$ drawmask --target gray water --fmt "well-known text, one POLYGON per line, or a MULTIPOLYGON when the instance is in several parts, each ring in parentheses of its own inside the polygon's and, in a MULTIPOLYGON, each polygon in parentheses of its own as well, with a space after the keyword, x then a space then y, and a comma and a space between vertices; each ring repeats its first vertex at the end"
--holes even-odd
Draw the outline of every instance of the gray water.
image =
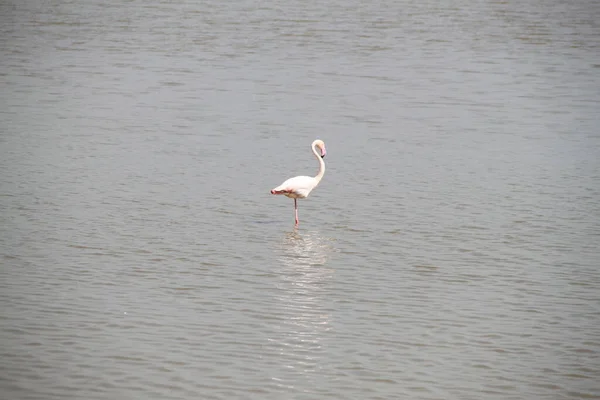
POLYGON ((1 40, 0 55, 0 260, 0 393, 9 399, 600 399, 600 7, 598 2, 523 1, 305 1, 65 1, 5 0, 0 3, 1 40), (299 201, 300 227, 294 230, 293 200, 268 193, 290 176, 316 174, 318 165, 308 146, 316 138, 324 139, 328 151, 326 176, 308 199, 299 201))

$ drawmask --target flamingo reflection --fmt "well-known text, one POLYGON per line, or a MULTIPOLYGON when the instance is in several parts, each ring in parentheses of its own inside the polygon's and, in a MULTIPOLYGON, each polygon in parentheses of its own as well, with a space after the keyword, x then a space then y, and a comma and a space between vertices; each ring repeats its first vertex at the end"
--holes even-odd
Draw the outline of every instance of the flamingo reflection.
MULTIPOLYGON (((301 374, 307 378, 314 378, 321 367, 320 360, 324 354, 323 341, 330 329, 330 316, 327 305, 327 301, 334 270, 327 265, 329 259, 336 251, 330 239, 323 238, 318 232, 300 233, 296 231, 286 234, 277 249, 279 263, 278 275, 280 279, 278 286, 277 307, 284 321, 277 326, 276 335, 269 339, 275 346, 287 368, 301 374)), ((286 379, 282 376, 273 380, 281 381, 286 379)))

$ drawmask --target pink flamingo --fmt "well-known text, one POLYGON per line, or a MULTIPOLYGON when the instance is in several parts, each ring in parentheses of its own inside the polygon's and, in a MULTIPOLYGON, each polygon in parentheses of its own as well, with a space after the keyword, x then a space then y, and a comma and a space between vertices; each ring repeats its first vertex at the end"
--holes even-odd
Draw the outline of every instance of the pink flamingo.
POLYGON ((277 187, 271 190, 271 194, 279 195, 281 194, 294 199, 295 217, 295 225, 298 226, 299 222, 298 216, 297 199, 300 198, 306 198, 310 193, 320 182, 325 172, 325 164, 323 160, 326 154, 326 150, 324 142, 321 140, 316 140, 312 143, 311 148, 315 156, 318 160, 320 166, 318 174, 314 177, 304 176, 297 176, 287 180, 277 187), (320 151, 320 156, 317 151, 317 147, 320 151))

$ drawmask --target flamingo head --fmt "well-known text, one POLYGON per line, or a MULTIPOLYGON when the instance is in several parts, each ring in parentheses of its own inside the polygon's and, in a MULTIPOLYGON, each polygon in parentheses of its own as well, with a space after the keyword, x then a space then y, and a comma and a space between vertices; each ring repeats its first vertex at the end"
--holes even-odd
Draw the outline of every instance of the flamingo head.
POLYGON ((321 158, 324 158, 326 154, 326 148, 324 142, 321 140, 316 140, 313 142, 313 146, 315 146, 320 150, 320 154, 321 158))

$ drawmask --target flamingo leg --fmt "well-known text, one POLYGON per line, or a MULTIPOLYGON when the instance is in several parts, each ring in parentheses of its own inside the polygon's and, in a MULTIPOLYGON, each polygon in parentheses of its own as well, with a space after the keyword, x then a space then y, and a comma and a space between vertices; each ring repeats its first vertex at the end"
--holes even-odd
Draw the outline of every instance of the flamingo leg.
POLYGON ((296 226, 299 224, 298 211, 297 204, 297 200, 298 199, 294 198, 295 215, 295 224, 296 226))

